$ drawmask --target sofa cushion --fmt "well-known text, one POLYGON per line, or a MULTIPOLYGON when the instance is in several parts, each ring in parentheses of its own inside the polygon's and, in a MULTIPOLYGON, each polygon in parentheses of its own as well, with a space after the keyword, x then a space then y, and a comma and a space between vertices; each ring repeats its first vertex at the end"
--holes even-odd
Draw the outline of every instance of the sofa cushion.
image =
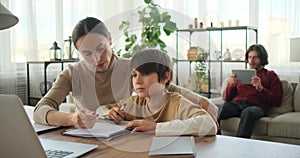
MULTIPOLYGON (((235 117, 224 120, 221 120, 220 125, 221 123, 221 128, 222 130, 230 132, 235 133, 237 132, 240 120, 240 118, 236 117, 235 117)), ((267 134, 268 122, 270 122, 272 119, 272 117, 264 117, 260 119, 259 119, 255 125, 254 132, 253 130, 253 135, 265 135, 267 134)))
POLYGON ((283 114, 278 116, 274 118, 269 122, 267 134, 270 136, 282 137, 295 138, 300 138, 300 112, 291 112, 289 113, 283 114))
POLYGON ((262 118, 261 118, 256 122, 255 127, 253 133, 253 135, 265 135, 267 134, 268 124, 272 119, 272 117, 264 117, 262 118))
POLYGON ((233 117, 225 120, 221 120, 220 123, 221 129, 226 131, 236 133, 237 131, 240 120, 241 119, 237 117, 233 117))
POLYGON ((286 80, 282 80, 281 83, 282 83, 283 95, 282 102, 280 106, 279 107, 275 107, 270 110, 268 114, 268 116, 275 116, 279 114, 283 114, 288 112, 292 112, 293 110, 293 88, 291 84, 287 81, 286 80))
POLYGON ((300 112, 300 84, 299 82, 296 88, 295 87, 294 96, 294 111, 299 112, 300 112))

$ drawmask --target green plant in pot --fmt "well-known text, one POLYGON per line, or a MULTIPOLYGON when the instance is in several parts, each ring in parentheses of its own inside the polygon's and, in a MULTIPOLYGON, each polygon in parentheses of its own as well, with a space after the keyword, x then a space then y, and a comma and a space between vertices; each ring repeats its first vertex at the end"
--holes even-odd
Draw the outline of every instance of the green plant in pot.
POLYGON ((198 58, 196 62, 195 61, 194 71, 195 69, 195 74, 196 80, 195 78, 196 86, 196 90, 202 92, 207 92, 208 90, 208 86, 207 65, 208 53, 206 52, 201 52, 198 56, 198 58))
MULTIPOLYGON (((163 51, 165 51, 166 46, 165 42, 161 39, 162 31, 168 36, 172 33, 176 31, 176 23, 171 21, 171 16, 166 12, 161 13, 159 9, 161 7, 152 1, 154 0, 144 0, 147 6, 138 11, 139 21, 142 25, 141 33, 139 37, 136 34, 130 33, 130 21, 122 21, 119 27, 119 30, 123 30, 123 33, 125 37, 125 42, 126 44, 124 50, 127 52, 123 54, 123 57, 129 58, 136 52, 142 49, 147 48, 158 48, 163 51)), ((121 55, 121 49, 117 51, 117 54, 121 55)))

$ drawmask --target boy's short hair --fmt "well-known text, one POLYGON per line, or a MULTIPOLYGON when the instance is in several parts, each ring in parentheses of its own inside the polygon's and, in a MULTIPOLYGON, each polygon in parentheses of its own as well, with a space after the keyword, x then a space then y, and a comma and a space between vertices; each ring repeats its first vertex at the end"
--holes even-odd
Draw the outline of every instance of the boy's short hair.
POLYGON ((159 82, 164 79, 166 78, 166 72, 170 72, 170 79, 166 84, 166 86, 168 86, 173 77, 172 66, 172 64, 169 56, 164 52, 160 50, 156 49, 144 49, 140 51, 136 53, 135 53, 131 60, 130 66, 131 70, 135 69, 138 71, 147 75, 148 74, 154 72, 158 74, 158 80, 159 82))

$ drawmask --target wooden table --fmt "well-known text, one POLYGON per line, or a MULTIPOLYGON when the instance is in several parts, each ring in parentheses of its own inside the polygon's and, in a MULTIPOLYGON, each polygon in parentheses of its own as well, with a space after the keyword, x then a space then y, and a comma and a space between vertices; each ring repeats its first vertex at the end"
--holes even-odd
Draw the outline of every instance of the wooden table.
MULTIPOLYGON (((195 137, 197 157, 212 158, 216 158, 220 157, 225 158, 243 158, 247 157, 252 158, 271 158, 275 157, 282 158, 300 158, 300 146, 287 144, 247 139, 226 136, 216 135, 218 136, 200 137, 195 137)), ((133 135, 127 135, 114 139, 110 141, 101 141, 95 138, 81 138, 77 137, 67 136, 61 134, 65 129, 56 130, 40 134, 39 135, 40 138, 44 138, 58 140, 96 144, 100 146, 98 148, 82 156, 86 158, 103 157, 126 158, 132 157, 136 158, 140 158, 149 157, 148 154, 153 136, 153 134, 149 133, 140 133, 133 135)))

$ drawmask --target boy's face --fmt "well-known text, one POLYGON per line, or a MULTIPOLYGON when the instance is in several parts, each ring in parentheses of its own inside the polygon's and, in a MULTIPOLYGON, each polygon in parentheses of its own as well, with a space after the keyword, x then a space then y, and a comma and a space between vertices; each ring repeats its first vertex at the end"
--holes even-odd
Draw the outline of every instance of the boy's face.
POLYGON ((158 82, 159 84, 158 78, 158 74, 154 72, 147 74, 142 73, 134 69, 132 72, 132 81, 133 87, 137 94, 141 97, 151 97, 151 95, 156 95, 156 93, 162 90, 164 90, 165 85, 169 79, 168 78, 169 75, 166 75, 166 79, 160 81, 160 85, 162 86, 157 86, 158 82))

